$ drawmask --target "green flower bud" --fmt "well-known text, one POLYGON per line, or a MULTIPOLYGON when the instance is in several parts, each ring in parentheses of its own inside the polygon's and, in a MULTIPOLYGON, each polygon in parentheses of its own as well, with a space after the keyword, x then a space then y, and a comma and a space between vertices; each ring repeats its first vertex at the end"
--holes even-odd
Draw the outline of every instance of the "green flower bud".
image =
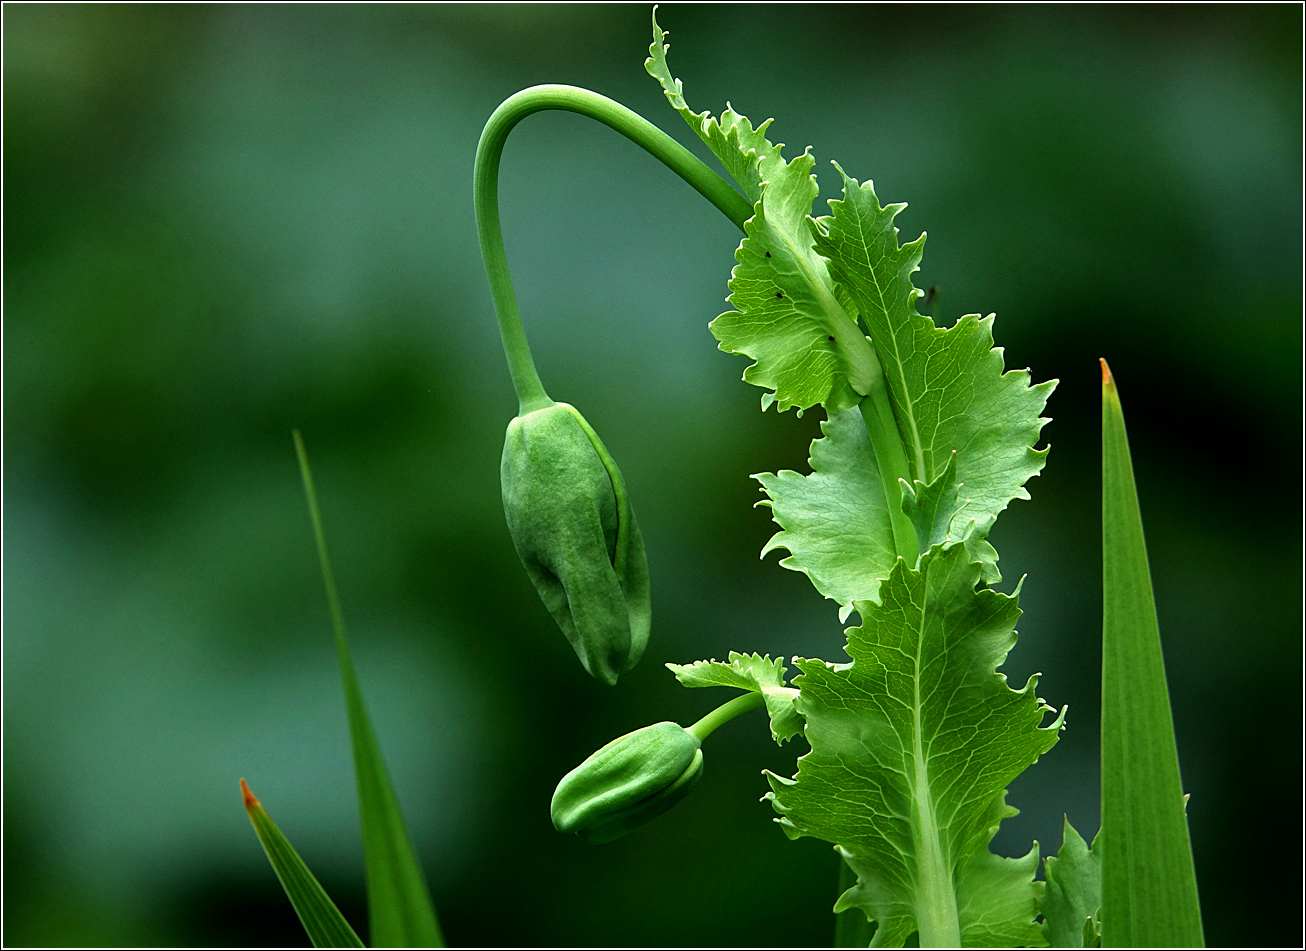
POLYGON ((599 749, 559 782, 551 803, 552 822, 560 832, 572 832, 595 844, 612 841, 670 809, 693 789, 703 774, 703 758, 698 738, 674 722, 661 722, 622 736, 599 749))
POLYGON ((611 686, 622 673, 634 667, 645 649, 652 621, 647 562, 642 537, 626 497, 624 480, 596 433, 573 406, 559 403, 513 418, 508 427, 501 464, 502 493, 508 527, 523 565, 545 604, 588 672, 611 686))

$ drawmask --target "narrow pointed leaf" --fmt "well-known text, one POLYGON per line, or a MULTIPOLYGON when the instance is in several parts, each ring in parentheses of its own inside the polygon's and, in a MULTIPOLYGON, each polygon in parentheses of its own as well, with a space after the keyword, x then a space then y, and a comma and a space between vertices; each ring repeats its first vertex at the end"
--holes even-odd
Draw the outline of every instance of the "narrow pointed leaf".
POLYGON ((1193 947, 1203 945, 1203 931, 1158 624, 1140 512, 1123 415, 1115 382, 1102 360, 1103 478, 1103 646, 1101 735, 1102 749, 1102 934, 1104 947, 1193 947))
POLYGON ((365 946, 285 836, 276 825, 242 778, 240 784, 247 814, 276 874, 315 948, 360 948, 365 946))
POLYGON ((1042 933, 1034 922, 1041 884, 1034 881, 1038 846, 1022 859, 999 858, 987 849, 1002 819, 1016 812, 1004 802, 1006 785, 1056 742, 1065 714, 1042 726, 1048 707, 1036 695, 1036 676, 1014 691, 997 670, 1016 641, 1014 625, 1020 613, 1016 597, 976 588, 981 570, 958 545, 929 551, 915 570, 900 560, 879 590, 880 603, 857 602, 863 625, 848 631, 849 664, 833 665, 814 660, 794 660, 801 673, 794 681, 811 751, 801 758, 793 780, 770 775, 773 803, 788 835, 812 835, 838 845, 859 883, 844 893, 834 910, 858 907, 877 922, 876 943, 895 947, 919 929, 922 944, 1042 944, 1042 933))
POLYGON ((408 834, 368 712, 348 648, 347 639, 312 476, 302 438, 296 430, 294 437, 330 608, 350 730, 364 847, 371 942, 376 947, 444 947, 443 939, 426 882, 408 834))
POLYGON ((1045 859, 1046 887, 1040 905, 1045 935, 1050 946, 1064 948, 1099 947, 1101 942, 1101 862, 1100 833, 1093 850, 1066 819, 1064 823, 1063 843, 1057 855, 1045 859))
POLYGON ((695 662, 689 665, 666 664, 683 686, 690 687, 725 686, 738 688, 761 694, 768 712, 773 738, 779 745, 803 730, 803 722, 794 705, 799 691, 785 684, 785 665, 781 659, 772 660, 769 655, 745 654, 730 651, 727 664, 713 660, 695 662))

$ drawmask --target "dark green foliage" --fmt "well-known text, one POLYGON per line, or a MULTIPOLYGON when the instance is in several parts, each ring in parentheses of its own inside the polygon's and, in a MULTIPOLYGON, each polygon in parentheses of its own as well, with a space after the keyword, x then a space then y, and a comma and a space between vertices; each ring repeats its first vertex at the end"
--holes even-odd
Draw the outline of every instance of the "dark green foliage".
POLYGON ((1102 895, 1100 833, 1094 840, 1095 849, 1091 849, 1066 818, 1064 822, 1063 843, 1057 855, 1045 859, 1046 886, 1038 907, 1043 919, 1042 927, 1048 944, 1053 947, 1098 947, 1101 943, 1101 901, 1102 895))

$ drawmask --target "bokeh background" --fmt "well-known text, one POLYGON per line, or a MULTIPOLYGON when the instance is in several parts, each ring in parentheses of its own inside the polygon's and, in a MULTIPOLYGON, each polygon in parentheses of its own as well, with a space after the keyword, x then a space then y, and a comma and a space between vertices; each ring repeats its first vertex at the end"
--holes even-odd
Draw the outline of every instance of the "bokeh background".
MULTIPOLYGON (((802 466, 820 414, 761 415, 741 359, 718 353, 705 324, 721 310, 738 233, 696 194, 616 133, 569 114, 534 116, 517 129, 503 158, 502 201, 508 252, 541 374, 553 395, 580 406, 622 464, 648 545, 655 595, 655 635, 642 665, 611 690, 586 677, 528 583, 503 524, 497 475, 502 433, 515 408, 475 240, 470 178, 478 130, 500 100, 531 83, 569 81, 620 99, 705 155, 641 67, 650 41, 647 6, 36 6, 4 7, 4 942, 8 945, 303 945, 307 941, 242 812, 236 780, 244 775, 361 932, 365 924, 362 863, 343 704, 290 431, 301 427, 313 459, 362 680, 449 939, 456 944, 819 945, 830 942, 837 861, 824 842, 788 842, 773 822, 760 770, 791 771, 802 741, 775 748, 760 717, 733 722, 708 743, 706 781, 674 812, 626 840, 595 848, 553 832, 547 806, 557 778, 610 738, 659 719, 691 722, 723 697, 681 689, 661 665, 745 650, 841 659, 837 612, 799 576, 756 558, 773 529, 749 473, 802 466)), ((1099 355, 1110 359, 1124 396, 1152 559, 1209 943, 1293 946, 1301 941, 1301 694, 1302 12, 1297 6, 902 7, 666 6, 660 13, 691 105, 719 110, 727 99, 796 149, 813 145, 825 197, 835 194, 830 158, 910 208, 898 219, 905 239, 930 229, 919 285, 940 287, 937 320, 991 311, 1009 364, 1061 382, 1049 405, 1050 464, 994 532, 1008 586, 1028 572, 1012 680, 1042 670, 1041 695, 1071 709, 1062 743, 1014 784, 998 850, 1056 849, 1063 812, 1087 835, 1098 823, 1099 557, 1099 355)))

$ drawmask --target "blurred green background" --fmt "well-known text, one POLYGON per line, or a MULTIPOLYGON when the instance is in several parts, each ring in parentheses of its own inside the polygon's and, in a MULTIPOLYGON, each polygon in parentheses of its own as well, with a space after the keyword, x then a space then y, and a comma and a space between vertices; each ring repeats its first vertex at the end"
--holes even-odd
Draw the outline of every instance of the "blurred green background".
MULTIPOLYGON (((650 38, 647 6, 19 6, 4 7, 4 940, 7 945, 295 945, 307 942, 242 812, 236 780, 243 775, 361 931, 365 923, 361 853, 344 714, 327 614, 289 432, 301 427, 312 456, 363 684, 449 939, 456 944, 828 945, 837 866, 828 844, 787 840, 773 823, 760 770, 791 771, 802 741, 776 749, 760 716, 733 722, 708 743, 705 782, 675 811, 628 839, 595 848, 553 832, 547 808, 556 780, 607 739, 659 719, 692 721, 724 697, 680 688, 661 665, 745 650, 841 659, 837 612, 802 577, 756 558, 773 529, 750 472, 802 467, 820 414, 761 415, 741 359, 717 353, 705 323, 720 312, 738 233, 700 197, 623 138, 576 115, 531 117, 506 148, 501 194, 508 252, 541 374, 552 394, 580 406, 621 464, 646 537, 654 585, 655 633, 644 662, 614 690, 587 678, 528 583, 503 524, 497 479, 502 433, 515 408, 475 240, 470 175, 478 131, 499 100, 535 82, 578 83, 623 101, 690 145, 691 135, 641 68, 650 38)), ((1028 572, 1012 680, 1042 670, 1041 695, 1071 709, 1062 743, 1014 784, 999 850, 1056 849, 1063 812, 1087 835, 1096 830, 1100 588, 1098 355, 1110 359, 1124 398, 1151 552, 1209 943, 1293 945, 1301 941, 1301 14, 1297 6, 1120 7, 670 6, 660 12, 691 105, 719 110, 727 98, 796 150, 813 145, 825 197, 835 195, 830 158, 910 208, 898 220, 905 240, 930 229, 919 287, 940 286, 937 320, 993 311, 1008 364, 1061 382, 1049 405, 1050 464, 995 530, 1007 588, 1028 572)))

